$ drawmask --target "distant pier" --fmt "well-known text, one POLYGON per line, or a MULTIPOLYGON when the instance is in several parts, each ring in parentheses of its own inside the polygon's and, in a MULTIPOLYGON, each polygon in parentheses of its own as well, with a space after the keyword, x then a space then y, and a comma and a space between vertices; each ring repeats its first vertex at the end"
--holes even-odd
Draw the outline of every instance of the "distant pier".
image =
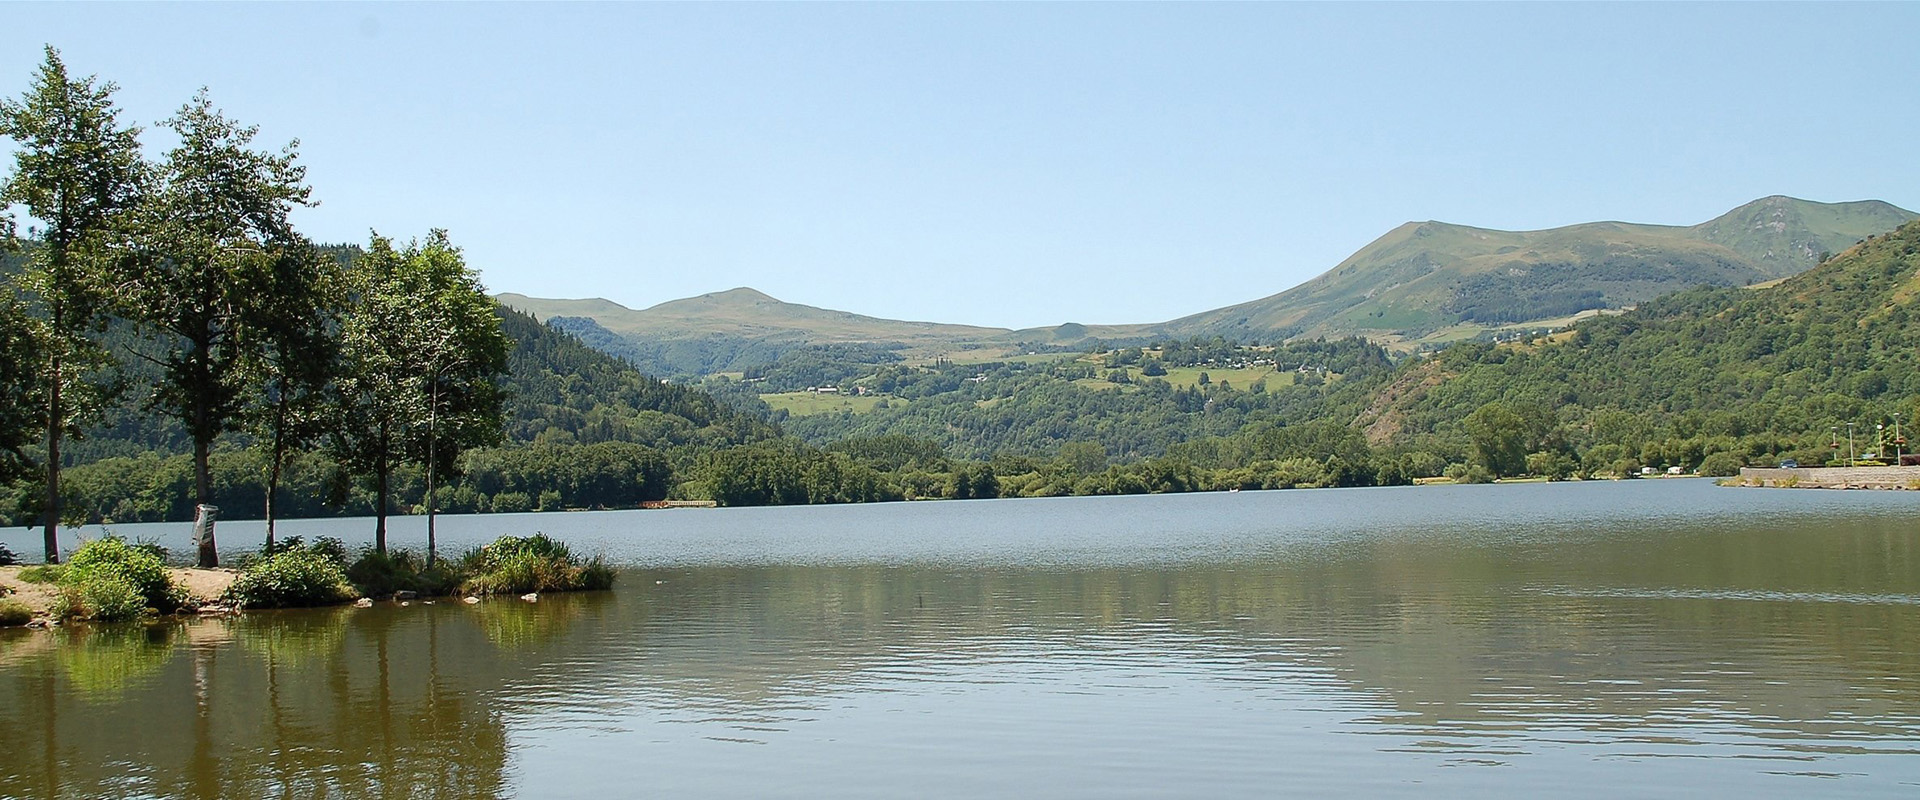
POLYGON ((1920 466, 1869 466, 1865 467, 1809 467, 1785 469, 1767 468, 1742 468, 1738 480, 1725 482, 1732 485, 1784 488, 1873 489, 1920 490, 1920 466))

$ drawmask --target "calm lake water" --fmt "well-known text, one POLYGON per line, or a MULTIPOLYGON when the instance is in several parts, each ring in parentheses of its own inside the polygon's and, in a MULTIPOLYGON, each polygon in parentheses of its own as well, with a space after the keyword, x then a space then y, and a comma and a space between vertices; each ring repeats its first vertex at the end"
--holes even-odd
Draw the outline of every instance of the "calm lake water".
MULTIPOLYGON (((1213 796, 1920 797, 1920 493, 1729 489, 1698 480, 1650 481, 893 504, 872 506, 447 517, 440 530, 451 551, 509 532, 545 531, 626 565, 615 592, 485 602, 260 613, 222 620, 0 634, 0 797, 1209 797, 1213 796)), ((367 538, 365 519, 288 523, 283 533, 367 538)), ((123 526, 117 532, 184 548, 184 526, 123 526)), ((257 545, 258 524, 226 522, 218 530, 229 547, 257 545)), ((401 520, 394 542, 422 541, 419 520, 401 520)), ((31 532, 0 535, 16 552, 36 551, 31 532)))

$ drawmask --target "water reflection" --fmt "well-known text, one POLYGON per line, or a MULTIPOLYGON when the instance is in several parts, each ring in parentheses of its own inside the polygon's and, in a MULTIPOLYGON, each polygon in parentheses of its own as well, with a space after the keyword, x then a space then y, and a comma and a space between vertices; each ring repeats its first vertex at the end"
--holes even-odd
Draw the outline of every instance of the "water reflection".
POLYGON ((0 796, 320 797, 496 796, 505 791, 506 736, 499 716, 467 676, 443 665, 443 655, 462 634, 485 647, 474 629, 431 616, 403 619, 375 611, 353 617, 329 611, 201 620, 152 626, 78 626, 38 637, 8 641, 0 727, 0 796))
POLYGON ((97 701, 111 700, 127 689, 149 682, 174 655, 173 638, 181 626, 170 624, 105 626, 97 630, 62 629, 51 636, 56 640, 52 650, 70 687, 82 697, 97 701))
POLYGON ((1268 542, 1257 556, 1149 563, 1026 564, 933 562, 662 565, 623 572, 616 593, 317 611, 0 637, 0 796, 427 796, 828 795, 875 796, 1265 794, 1282 785, 1305 794, 1558 796, 1677 795, 1701 785, 1763 796, 1848 793, 1907 797, 1920 779, 1920 529, 1898 514, 1787 524, 1746 521, 1519 530, 1434 529, 1268 542))

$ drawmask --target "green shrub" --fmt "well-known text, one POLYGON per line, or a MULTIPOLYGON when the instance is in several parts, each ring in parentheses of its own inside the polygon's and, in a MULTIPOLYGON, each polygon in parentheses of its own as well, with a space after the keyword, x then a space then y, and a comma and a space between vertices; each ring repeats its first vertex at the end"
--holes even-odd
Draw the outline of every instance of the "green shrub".
POLYGON ((258 563, 241 575, 228 590, 228 597, 241 606, 249 608, 301 607, 327 605, 351 601, 358 596, 341 567, 323 553, 297 547, 282 550, 258 563))
POLYGON ((530 537, 519 537, 508 535, 499 537, 495 542, 480 549, 482 567, 487 567, 490 559, 508 559, 523 556, 562 562, 572 562, 572 556, 569 548, 563 543, 553 539, 538 531, 530 537))
POLYGON ((596 590, 611 588, 614 570, 598 556, 582 565, 566 545, 539 532, 529 537, 503 536, 491 544, 468 553, 461 562, 472 575, 463 586, 464 591, 476 594, 514 594, 544 591, 596 590))
POLYGON ((398 591, 412 591, 427 595, 445 595, 459 587, 465 577, 443 559, 430 568, 425 565, 424 557, 410 550, 394 550, 384 553, 367 549, 346 571, 346 577, 364 596, 386 596, 398 591))
POLYGON ((139 618, 151 610, 138 586, 124 575, 109 571, 88 573, 70 573, 54 603, 53 611, 56 616, 104 621, 121 621, 139 618))
POLYGON ((10 627, 24 625, 32 620, 33 615, 31 609, 24 604, 14 600, 6 599, 0 599, 0 627, 10 627))
POLYGON ((533 500, 526 492, 509 492, 496 493, 491 504, 491 510, 495 513, 517 513, 533 511, 533 500))
POLYGON ((150 608, 163 613, 174 611, 185 602, 185 591, 174 584, 161 558, 148 547, 130 545, 117 537, 106 537, 85 543, 74 553, 61 578, 63 615, 100 619, 129 619, 150 608), (131 592, 132 601, 122 595, 131 592), (128 603, 134 603, 129 614, 128 603))
POLYGON ((615 574, 614 569, 601 556, 595 556, 581 567, 578 577, 578 589, 596 591, 611 589, 614 582, 615 574))
POLYGON ((312 544, 306 544, 301 536, 280 537, 270 546, 263 543, 260 552, 261 558, 268 558, 284 552, 304 550, 318 555, 332 561, 344 570, 348 565, 348 553, 344 542, 340 539, 332 537, 317 537, 312 544))
POLYGON ((1732 453, 1723 451, 1710 454, 1703 459, 1698 469, 1698 475, 1711 477, 1724 477, 1738 475, 1742 464, 1740 458, 1732 453))
POLYGON ((1478 464, 1453 464, 1445 469, 1444 476, 1459 484, 1484 484, 1494 482, 1496 476, 1484 467, 1478 464))

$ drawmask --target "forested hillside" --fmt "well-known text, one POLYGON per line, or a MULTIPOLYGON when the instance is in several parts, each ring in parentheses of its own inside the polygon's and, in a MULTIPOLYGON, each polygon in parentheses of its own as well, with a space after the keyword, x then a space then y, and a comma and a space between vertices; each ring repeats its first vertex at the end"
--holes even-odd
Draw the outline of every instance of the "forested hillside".
POLYGON ((841 385, 841 391, 867 391, 888 399, 867 413, 825 414, 786 418, 785 428, 808 441, 825 444, 851 437, 903 435, 936 443, 957 456, 986 459, 1001 455, 1048 456, 1070 441, 1097 445, 1120 463, 1164 454, 1175 443, 1211 435, 1228 435, 1253 422, 1294 423, 1337 415, 1337 409, 1349 408, 1348 418, 1364 403, 1369 389, 1389 377, 1393 366, 1382 349, 1360 339, 1334 341, 1302 341, 1271 348, 1240 348, 1221 343, 1218 351, 1199 358, 1171 359, 1186 343, 1166 343, 1154 349, 1126 348, 1087 359, 1064 357, 1050 361, 921 366, 881 366, 868 375, 841 385), (1195 375, 1193 385, 1178 385, 1167 379, 1169 365, 1195 375), (1260 377, 1235 383, 1229 375, 1257 373, 1260 377), (1209 369, 1220 376, 1198 380, 1209 369))
POLYGON ((747 442, 779 435, 777 429, 759 418, 733 410, 704 391, 647 376, 625 362, 585 346, 579 339, 512 309, 501 306, 502 329, 513 342, 506 385, 508 417, 506 435, 509 442, 533 443, 625 441, 661 447, 694 444, 713 446, 747 442))
POLYGON ((1587 464, 1629 460, 1652 465, 1695 465, 1717 451, 1736 461, 1767 461, 1784 455, 1815 463, 1830 458, 1836 427, 1843 438, 1848 422, 1855 425, 1856 446, 1863 452, 1880 450, 1875 425, 1910 424, 1920 392, 1920 312, 1920 223, 1910 223, 1891 234, 1871 238, 1814 269, 1768 289, 1703 289, 1667 296, 1624 315, 1586 320, 1568 332, 1517 345, 1460 344, 1409 368, 1398 384, 1430 387, 1406 393, 1375 410, 1392 424, 1381 435, 1399 441, 1466 438, 1465 421, 1491 405, 1516 428, 1521 450, 1579 455, 1587 464))

